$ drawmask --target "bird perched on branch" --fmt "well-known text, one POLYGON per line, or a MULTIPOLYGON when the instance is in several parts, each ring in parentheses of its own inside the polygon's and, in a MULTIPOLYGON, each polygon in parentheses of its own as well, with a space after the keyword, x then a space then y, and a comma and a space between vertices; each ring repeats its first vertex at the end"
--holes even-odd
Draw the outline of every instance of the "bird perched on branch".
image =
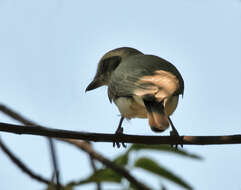
MULTIPOLYGON (((184 82, 180 73, 174 65, 167 61, 157 56, 144 54, 136 49, 128 47, 121 47, 108 52, 103 56, 99 62, 96 74, 93 80, 85 90, 88 91, 95 89, 104 85, 108 86, 108 95, 110 102, 114 101, 118 108, 121 114, 121 118, 116 132, 117 136, 123 133, 122 123, 125 118, 129 119, 134 118, 148 118, 151 129, 155 132, 162 132, 168 128, 170 124, 172 128, 171 135, 179 135, 172 122, 170 116, 175 110, 178 103, 179 95, 183 95, 184 91, 184 82)), ((120 146, 119 142, 115 142, 114 145, 120 146)), ((121 144, 125 147, 124 143, 121 144)))

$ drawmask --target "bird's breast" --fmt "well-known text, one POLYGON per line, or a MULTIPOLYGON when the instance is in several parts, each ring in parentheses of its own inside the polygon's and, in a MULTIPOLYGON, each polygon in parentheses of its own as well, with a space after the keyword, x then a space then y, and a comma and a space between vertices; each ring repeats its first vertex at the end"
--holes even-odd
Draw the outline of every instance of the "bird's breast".
POLYGON ((119 97, 115 99, 114 100, 114 101, 118 108, 122 116, 129 119, 132 118, 146 118, 147 116, 146 108, 145 108, 143 100, 139 97, 138 96, 135 96, 131 97, 119 97))

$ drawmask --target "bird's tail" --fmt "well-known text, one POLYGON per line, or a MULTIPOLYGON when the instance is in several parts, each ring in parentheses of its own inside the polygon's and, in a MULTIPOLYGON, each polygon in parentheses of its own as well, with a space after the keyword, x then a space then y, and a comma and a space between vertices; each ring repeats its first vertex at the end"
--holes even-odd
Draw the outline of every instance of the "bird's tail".
POLYGON ((148 101, 144 100, 144 103, 147 110, 147 115, 149 122, 149 124, 152 130, 156 132, 162 132, 169 127, 169 123, 168 118, 165 114, 164 109, 162 102, 152 101, 148 101))

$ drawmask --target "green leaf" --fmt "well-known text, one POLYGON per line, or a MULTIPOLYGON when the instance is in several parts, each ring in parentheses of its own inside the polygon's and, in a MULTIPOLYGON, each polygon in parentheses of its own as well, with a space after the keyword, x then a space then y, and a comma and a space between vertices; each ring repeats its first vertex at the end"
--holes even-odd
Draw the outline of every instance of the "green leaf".
POLYGON ((52 184, 49 184, 46 189, 47 190, 54 190, 55 188, 56 187, 52 184))
POLYGON ((182 149, 181 151, 180 149, 176 150, 175 148, 170 147, 170 145, 148 145, 138 144, 134 144, 129 148, 128 152, 129 150, 129 152, 133 150, 137 151, 144 150, 149 150, 164 151, 166 152, 175 154, 186 157, 200 160, 203 158, 198 155, 190 153, 182 149))
POLYGON ((167 190, 167 188, 163 185, 161 185, 161 190, 167 190))
POLYGON ((129 183, 129 185, 128 190, 136 190, 136 186, 131 183, 129 183))
POLYGON ((71 182, 67 185, 70 186, 75 186, 89 183, 106 182, 120 183, 122 178, 123 177, 112 170, 108 168, 104 168, 106 169, 102 169, 98 170, 94 173, 85 179, 81 180, 77 182, 71 182))
POLYGON ((129 155, 125 153, 120 155, 114 159, 114 163, 120 165, 124 166, 128 164, 129 155))
POLYGON ((67 186, 63 188, 65 189, 63 190, 73 190, 73 187, 69 186, 67 186))
MULTIPOLYGON (((45 189, 48 190, 56 190, 56 186, 52 185, 54 184, 49 184, 51 185, 47 185, 49 186, 45 189)), ((73 187, 71 186, 67 186, 69 185, 62 187, 61 190, 73 190, 73 187)))
POLYGON ((146 157, 142 157, 137 160, 134 165, 137 167, 141 168, 147 171, 169 180, 189 190, 190 190, 193 188, 185 182, 179 177, 174 174, 166 169, 162 167, 156 162, 146 157))

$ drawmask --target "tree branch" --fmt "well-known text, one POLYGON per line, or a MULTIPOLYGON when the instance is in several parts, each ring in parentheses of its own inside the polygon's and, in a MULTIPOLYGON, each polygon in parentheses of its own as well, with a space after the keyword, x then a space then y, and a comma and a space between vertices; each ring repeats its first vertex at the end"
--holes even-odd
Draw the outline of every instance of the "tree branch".
POLYGON ((61 139, 80 148, 84 151, 88 153, 92 158, 97 160, 113 170, 118 173, 125 177, 129 182, 136 186, 137 189, 142 190, 149 190, 151 189, 139 181, 134 178, 127 170, 122 167, 119 166, 106 158, 100 154, 93 150, 90 144, 86 142, 72 139, 61 139))
POLYGON ((66 130, 54 129, 41 126, 26 126, 3 123, 0 122, 0 131, 18 134, 29 134, 33 135, 60 138, 76 139, 83 140, 99 142, 116 142, 116 141, 129 143, 142 144, 175 144, 198 145, 204 145, 225 144, 241 144, 241 135, 214 136, 178 136, 152 136, 130 135, 119 135, 111 134, 97 133, 79 132, 66 130))
POLYGON ((38 181, 44 183, 48 185, 52 182, 44 178, 39 175, 38 175, 31 171, 32 170, 28 168, 24 163, 20 161, 20 159, 15 156, 14 155, 9 149, 10 148, 7 148, 4 144, 0 138, 0 147, 8 156, 21 170, 29 175, 29 176, 38 181))
MULTIPOLYGON (((88 154, 89 156, 90 164, 93 170, 93 172, 96 172, 97 170, 96 164, 94 158, 90 156, 92 155, 88 154)), ((101 185, 100 181, 99 183, 98 181, 96 184, 96 190, 102 190, 101 185)), ((76 145, 78 141, 79 142, 81 141, 77 140, 73 140, 73 143, 71 144, 76 145)), ((92 148, 91 144, 89 142, 89 144, 91 147, 92 148)), ((70 141, 69 139, 67 142, 70 141)), ((85 142, 87 141, 82 141, 85 142)))
MULTIPOLYGON (((110 168, 116 172, 121 174, 122 175, 131 183, 141 190, 149 190, 151 189, 137 180, 125 169, 117 165, 111 161, 94 151, 90 144, 84 141, 82 141, 71 139, 58 139, 58 140, 69 143, 73 145, 74 145, 88 154, 91 158, 91 161, 93 161, 92 159, 94 159, 100 162, 110 168)), ((19 114, 9 108, 5 106, 0 104, 0 111, 4 112, 6 114, 16 120, 21 122, 29 127, 38 127, 35 123, 25 118, 19 114)), ((35 176, 31 170, 29 170, 30 172, 30 176, 35 178, 35 176)), ((97 188, 101 190, 101 185, 97 183, 97 188)), ((58 184, 54 187, 59 188, 61 187, 58 184)), ((18 165, 18 160, 14 163, 18 165)), ((5 147, 7 152, 9 152, 9 150, 5 147)), ((20 125, 14 125, 16 126, 23 127, 20 125)), ((13 157, 15 156, 12 153, 13 157)), ((20 166, 19 167, 22 169, 20 166)))
POLYGON ((36 125, 33 121, 29 121, 31 120, 25 118, 25 117, 14 111, 8 107, 2 104, 0 104, 0 111, 1 111, 8 116, 17 121, 25 125, 32 125, 30 126, 36 125))
POLYGON ((56 181, 56 187, 55 185, 56 190, 61 190, 60 178, 59 173, 59 169, 57 157, 56 153, 56 149, 53 139, 49 138, 48 139, 48 140, 50 148, 50 152, 52 160, 52 163, 56 181))
MULTIPOLYGON (((94 161, 96 160, 98 161, 114 170, 112 167, 111 168, 109 163, 109 165, 104 164, 107 163, 112 162, 95 151, 92 147, 91 143, 86 141, 71 139, 61 139, 60 137, 59 141, 63 142, 68 143, 75 146, 76 147, 81 150, 88 154, 90 161, 91 166, 94 172, 98 171, 94 161), (103 161, 104 160, 107 162, 103 163, 103 161), (93 153, 96 155, 96 156, 93 156, 93 153), (90 154, 91 152, 92 154, 90 154)), ((101 190, 101 183, 99 182, 96 183, 97 189, 97 190, 101 190)), ((119 172, 119 170, 115 170, 118 174, 119 172)), ((119 167, 119 168, 123 169, 120 167, 119 167)))
MULTIPOLYGON (((60 190, 61 188, 59 173, 59 169, 57 161, 56 152, 56 151, 53 140, 51 138, 47 138, 47 139, 49 143, 50 153, 51 155, 53 168, 57 185, 55 186, 56 190, 60 190)), ((36 124, 32 121, 31 121, 20 114, 14 111, 6 106, 2 104, 0 104, 0 111, 7 115, 13 119, 21 123, 26 125, 35 126, 36 124)), ((4 148, 7 150, 7 147, 4 148)), ((14 156, 13 154, 12 152, 12 156, 14 156)), ((32 176, 33 178, 35 177, 33 176, 32 176)), ((16 164, 19 166, 17 163, 16 164)), ((15 161, 14 159, 13 161, 15 161)), ((29 174, 28 172, 27 174, 29 174)))

